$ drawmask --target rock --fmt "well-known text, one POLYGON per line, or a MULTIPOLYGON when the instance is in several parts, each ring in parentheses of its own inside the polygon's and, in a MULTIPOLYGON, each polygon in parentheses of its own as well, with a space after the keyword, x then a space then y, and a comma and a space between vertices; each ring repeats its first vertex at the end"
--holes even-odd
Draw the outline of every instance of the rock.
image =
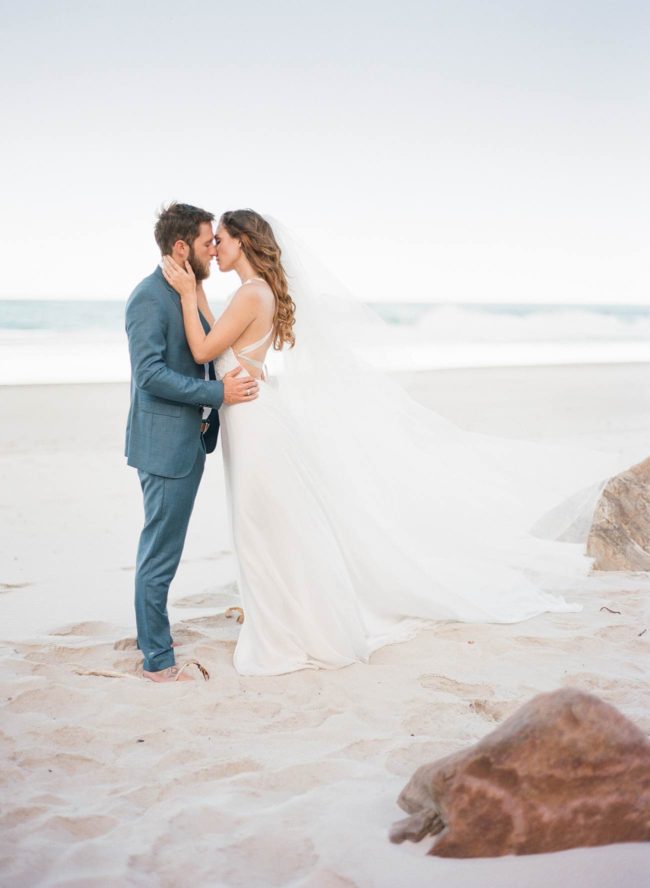
POLYGON ((650 457, 609 480, 596 506, 587 544, 587 553, 595 558, 594 569, 604 571, 635 570, 650 571, 650 457))
POLYGON ((579 847, 650 840, 650 742, 639 729, 616 709, 593 695, 576 689, 567 688, 534 697, 482 740, 470 748, 419 768, 399 796, 398 803, 410 816, 392 826, 391 842, 418 841, 428 835, 437 835, 429 854, 443 857, 493 857, 508 854, 531 854, 579 847))

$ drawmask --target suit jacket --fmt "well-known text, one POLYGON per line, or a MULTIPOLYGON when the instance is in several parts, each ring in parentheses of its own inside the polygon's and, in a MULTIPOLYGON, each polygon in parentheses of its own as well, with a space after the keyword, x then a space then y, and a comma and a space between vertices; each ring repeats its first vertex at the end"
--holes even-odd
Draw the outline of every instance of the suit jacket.
MULTIPOLYGON (((130 408, 127 422, 125 452, 129 465, 157 475, 174 478, 184 477, 192 470, 199 448, 212 452, 216 445, 219 424, 217 410, 223 403, 223 385, 219 380, 204 380, 204 365, 195 363, 185 336, 179 296, 167 283, 159 267, 137 286, 126 304, 126 323, 132 374, 130 408), (204 437, 199 433, 203 405, 214 408, 209 416, 210 426, 204 437)), ((201 318, 207 333, 208 323, 201 318)))

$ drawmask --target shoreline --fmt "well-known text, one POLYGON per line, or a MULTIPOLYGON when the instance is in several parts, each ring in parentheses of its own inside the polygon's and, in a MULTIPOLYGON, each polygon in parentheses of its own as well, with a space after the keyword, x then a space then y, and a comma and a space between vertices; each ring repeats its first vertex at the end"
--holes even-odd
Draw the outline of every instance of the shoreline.
MULTIPOLYGON (((590 357, 585 360, 575 360, 523 361, 481 362, 477 363, 452 360, 438 365, 431 365, 427 359, 421 362, 415 361, 411 367, 397 360, 382 366, 378 360, 376 366, 379 371, 397 377, 415 374, 454 372, 519 371, 553 369, 621 367, 650 367, 650 345, 648 358, 597 360, 590 357)), ((72 374, 73 378, 56 378, 51 380, 33 379, 3 381, 0 375, 0 391, 4 389, 40 387, 107 385, 129 385, 130 374, 126 373, 118 377, 105 379, 99 375, 95 378, 79 379, 77 374, 72 374)), ((432 346, 427 346, 427 351, 431 350, 432 346)), ((86 357, 92 358, 90 351, 86 357)))
MULTIPOLYGON (((625 368, 650 369, 650 353, 647 360, 603 361, 594 361, 587 363, 576 363, 572 362, 511 364, 507 363, 476 366, 417 367, 382 371, 398 380, 424 376, 430 374, 457 374, 472 373, 481 374, 506 372, 516 374, 522 373, 549 372, 582 371, 586 372, 608 368, 625 368)), ((56 381, 0 382, 0 393, 10 390, 41 389, 51 389, 55 387, 72 387, 76 388, 92 386, 108 387, 113 386, 130 386, 130 379, 89 379, 85 380, 56 381)))

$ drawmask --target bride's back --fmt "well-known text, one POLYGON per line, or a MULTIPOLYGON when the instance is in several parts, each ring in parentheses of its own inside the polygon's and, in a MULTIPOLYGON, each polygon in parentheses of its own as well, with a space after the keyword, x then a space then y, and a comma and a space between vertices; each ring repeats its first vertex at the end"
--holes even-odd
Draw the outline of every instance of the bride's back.
POLYGON ((253 376, 262 378, 264 370, 264 358, 273 341, 273 322, 275 314, 275 298, 270 286, 260 278, 252 278, 243 282, 232 298, 250 300, 255 310, 255 317, 241 335, 232 345, 232 349, 238 359, 244 362, 245 369, 253 376))

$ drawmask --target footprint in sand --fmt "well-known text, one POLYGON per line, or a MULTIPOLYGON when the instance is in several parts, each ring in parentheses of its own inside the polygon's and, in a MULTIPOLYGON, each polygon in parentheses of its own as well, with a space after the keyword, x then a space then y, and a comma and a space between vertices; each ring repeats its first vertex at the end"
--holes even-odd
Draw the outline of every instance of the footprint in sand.
POLYGON ((522 703, 515 701, 490 701, 483 699, 475 699, 469 705, 470 710, 474 712, 486 720, 495 723, 501 722, 519 707, 522 703))
POLYGON ((79 665, 96 662, 100 649, 105 646, 100 643, 88 645, 72 644, 68 646, 58 645, 39 646, 24 654, 25 659, 46 666, 60 666, 68 664, 79 665))
POLYGON ((135 637, 127 637, 129 638, 118 639, 113 645, 113 650, 137 650, 137 641, 135 637))
POLYGON ((0 583, 0 592, 5 592, 17 590, 29 587, 34 584, 28 582, 21 583, 0 583))
POLYGON ((350 763, 320 761, 293 765, 273 771, 266 771, 252 775, 249 780, 243 780, 242 783, 248 783, 260 792, 274 792, 288 798, 307 792, 326 784, 332 785, 344 779, 354 772, 354 766, 350 763))
POLYGON ((115 659, 109 669, 120 673, 125 673, 131 675, 142 675, 142 662, 140 658, 134 659, 132 655, 131 657, 127 657, 115 659))
POLYGON ((38 713, 42 715, 50 715, 57 716, 69 711, 80 711, 87 702, 86 696, 69 687, 49 684, 43 688, 33 688, 17 693, 4 707, 14 713, 38 713))
POLYGON ((62 774, 75 777, 81 774, 97 774, 100 764, 96 759, 85 756, 67 753, 53 753, 49 752, 39 753, 30 752, 17 757, 16 761, 19 766, 31 770, 44 770, 60 776, 62 774))
MULTIPOLYGON (((236 639, 239 632, 240 625, 234 619, 226 617, 224 613, 185 619, 179 627, 183 631, 190 630, 200 635, 201 640, 210 641, 210 642, 223 640, 224 636, 229 639, 236 639), (220 631, 219 637, 215 637, 214 633, 215 629, 220 631), (200 631, 205 629, 206 632, 200 631)), ((172 633, 176 640, 176 629, 174 626, 172 633)))
POLYGON ((516 646, 529 650, 533 648, 551 651, 555 651, 570 652, 582 647, 582 639, 577 634, 570 638, 557 638, 521 635, 516 635, 511 639, 516 646))
POLYGON ((332 709, 327 710, 316 710, 308 712, 303 712, 273 721, 271 724, 265 726, 265 731, 270 732, 292 732, 308 728, 312 729, 317 728, 324 724, 329 718, 337 716, 341 714, 340 710, 332 709))
POLYGON ((48 731, 48 742, 61 747, 87 746, 97 741, 97 737, 96 733, 81 726, 69 725, 64 726, 48 731))
POLYGON ((574 686, 587 691, 607 693, 615 697, 633 692, 650 693, 650 685, 647 680, 642 680, 627 678, 618 678, 614 679, 604 676, 591 673, 576 673, 564 676, 562 684, 566 686, 574 686))
POLYGON ((44 806, 31 805, 33 806, 21 806, 9 811, 0 818, 0 827, 5 830, 41 819, 45 815, 49 812, 48 808, 44 806))
POLYGON ((170 818, 168 822, 169 828, 172 833, 179 831, 183 834, 203 836, 220 833, 231 837, 241 827, 246 827, 247 821, 246 816, 235 816, 232 811, 214 804, 210 804, 208 800, 198 800, 188 803, 182 811, 170 818))
POLYGON ((474 684, 458 681, 447 676, 436 674, 425 674, 420 676, 418 680, 421 687, 451 694, 465 700, 474 696, 489 697, 493 696, 493 692, 488 684, 474 684))
POLYGON ((562 685, 576 687, 595 694, 623 711, 642 731, 650 733, 650 683, 645 679, 634 679, 627 677, 613 679, 606 676, 587 673, 577 673, 564 676, 562 685))
MULTIPOLYGON (((25 658, 31 648, 25 645, 15 646, 11 647, 11 652, 20 656, 12 656, 9 652, 9 647, 4 647, 0 654, 6 674, 11 674, 13 679, 19 676, 31 676, 44 673, 45 668, 31 659, 25 658)), ((39 643, 38 647, 40 650, 41 646, 39 643)))
POLYGON ((442 738, 466 736, 468 698, 472 699, 470 694, 465 699, 455 698, 450 700, 439 697, 426 703, 420 702, 412 706, 409 715, 401 723, 401 728, 406 736, 442 738))
POLYGON ((185 607, 190 608, 219 608, 226 607, 232 604, 233 598, 238 598, 238 591, 236 582, 232 582, 223 586, 191 594, 171 602, 174 607, 181 608, 185 607))
POLYGON ((588 673, 574 673, 576 674, 565 675, 562 681, 563 685, 574 687, 589 691, 602 691, 613 690, 618 687, 618 683, 603 677, 588 673))
POLYGON ((177 624, 172 627, 172 633, 175 645, 178 646, 193 644, 201 641, 206 640, 206 634, 182 624, 177 624))
POLYGON ((626 625, 612 625, 599 629, 595 634, 595 638, 602 638, 612 642, 633 642, 640 638, 638 634, 643 627, 638 624, 634 625, 628 624, 626 625))
POLYGON ((242 774, 262 771, 264 766, 257 762, 251 759, 244 759, 223 763, 217 763, 199 768, 189 773, 185 772, 178 778, 178 782, 183 784, 190 783, 195 783, 204 784, 213 781, 223 780, 242 774))
POLYGON ((51 840, 53 832, 57 838, 76 842, 80 840, 97 838, 108 833, 120 824, 120 820, 114 817, 101 815, 68 816, 60 815, 53 815, 40 826, 40 833, 51 840))
POLYGON ((350 759, 365 761, 374 755, 381 754, 391 742, 390 738, 385 740, 360 740, 331 751, 327 757, 350 759))
MULTIPOLYGON (((221 614, 208 617, 200 617, 172 625, 171 633, 176 647, 193 644, 208 639, 208 635, 197 628, 192 628, 191 624, 207 627, 216 626, 228 626, 232 621, 227 621, 224 616, 221 614)), ((138 652, 136 637, 126 637, 114 642, 113 649, 120 651, 131 651, 138 652)))
POLYGON ((115 627, 108 623, 99 621, 87 621, 64 626, 49 633, 55 636, 66 636, 70 635, 77 636, 103 636, 113 634, 115 627))

